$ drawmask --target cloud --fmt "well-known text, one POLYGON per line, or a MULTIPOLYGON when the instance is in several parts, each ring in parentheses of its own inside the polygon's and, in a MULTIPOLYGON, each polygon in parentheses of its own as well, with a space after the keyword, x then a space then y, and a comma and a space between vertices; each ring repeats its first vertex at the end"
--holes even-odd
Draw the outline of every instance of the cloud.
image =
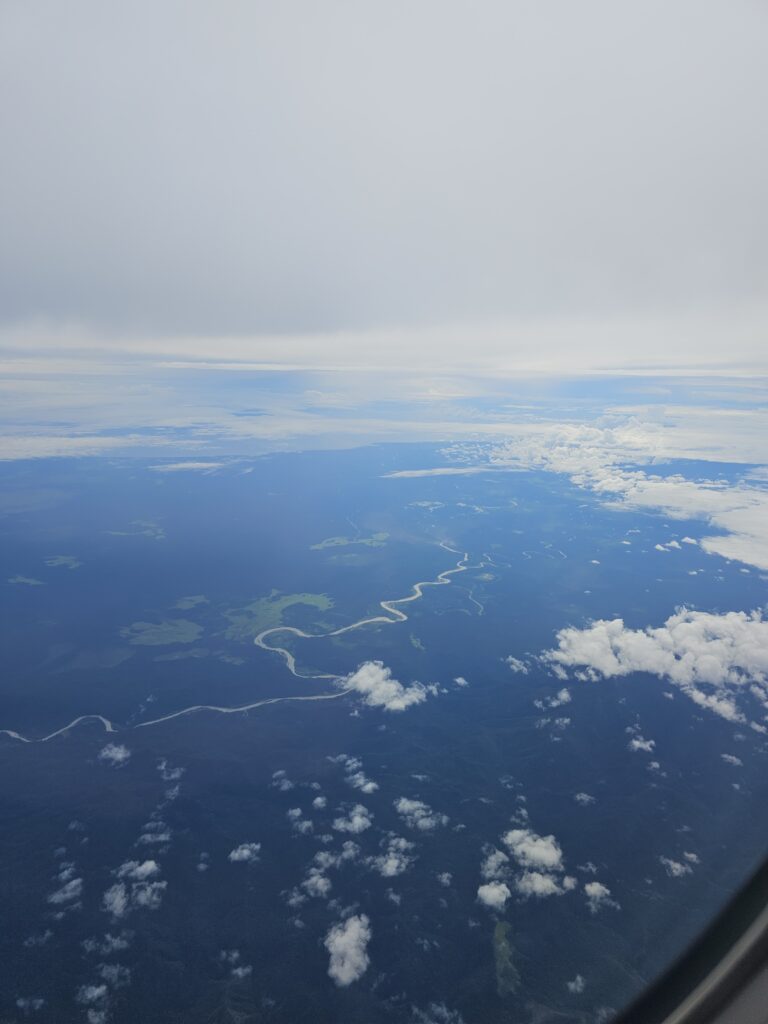
POLYGON ((317 810, 321 810, 326 808, 327 804, 327 798, 324 796, 318 796, 313 799, 312 803, 312 807, 317 810))
POLYGON ((327 898, 332 888, 332 881, 318 869, 312 868, 305 879, 301 883, 302 888, 311 896, 317 898, 327 898))
POLYGON ((123 868, 129 868, 122 877, 128 879, 135 879, 129 887, 125 881, 118 882, 106 890, 102 898, 102 909, 116 918, 122 918, 132 910, 137 909, 157 910, 160 906, 167 886, 167 881, 147 880, 157 873, 149 868, 155 862, 146 862, 142 865, 129 861, 123 868))
POLYGON ((482 861, 480 870, 482 878, 487 881, 503 879, 507 877, 509 873, 509 857, 501 851, 495 848, 491 847, 486 849, 486 855, 482 861))
POLYGON ((372 823, 373 814, 366 808, 362 805, 356 804, 347 812, 346 817, 338 817, 334 819, 332 826, 335 830, 348 833, 358 834, 368 829, 372 823))
POLYGON ((408 827, 418 831, 432 831, 438 827, 446 825, 450 819, 446 815, 435 811, 422 801, 401 797, 394 801, 394 805, 397 812, 403 819, 408 827))
POLYGON ((520 659, 510 655, 504 660, 512 672, 519 674, 529 674, 530 668, 528 664, 520 659))
POLYGON ((413 1024, 465 1024, 464 1019, 459 1011, 449 1009, 445 1003, 437 1003, 431 1002, 426 1010, 421 1010, 416 1007, 412 1007, 413 1024))
POLYGON ((577 677, 584 679, 611 678, 642 671, 670 681, 698 705, 732 722, 744 722, 747 715, 738 706, 750 696, 755 697, 768 709, 768 623, 759 611, 716 614, 682 608, 657 628, 633 629, 626 627, 622 619, 598 620, 583 629, 568 627, 557 632, 557 647, 542 654, 543 662, 557 668, 575 668, 577 677))
POLYGON ((563 855, 559 844, 553 835, 541 836, 529 829, 516 829, 508 832, 502 837, 511 854, 521 867, 547 871, 563 871, 563 855))
POLYGON ((414 848, 414 844, 401 837, 395 835, 391 835, 382 841, 383 851, 380 855, 368 858, 367 863, 383 877, 390 878, 404 873, 413 862, 413 857, 411 852, 414 848))
POLYGON ((228 464, 223 462, 201 461, 185 461, 183 462, 158 464, 148 467, 151 471, 163 473, 171 473, 188 471, 209 472, 219 469, 228 464))
POLYGON ((563 877, 562 881, 555 876, 541 871, 533 870, 524 870, 515 880, 515 889, 522 895, 527 897, 532 896, 541 898, 556 895, 561 895, 575 888, 577 881, 569 876, 563 877))
POLYGON ((496 467, 490 466, 467 466, 465 467, 440 467, 428 469, 412 470, 405 470, 384 474, 384 478, 415 478, 439 476, 470 475, 485 472, 490 472, 494 471, 496 467))
POLYGON ((593 881, 585 884, 584 889, 587 898, 589 910, 593 914, 597 913, 599 909, 605 906, 612 907, 617 910, 619 906, 615 901, 611 899, 611 892, 609 888, 597 881, 593 881))
POLYGON ((573 980, 567 982, 566 986, 569 992, 573 994, 581 994, 585 988, 585 979, 578 973, 573 980))
POLYGON ((351 916, 345 921, 332 927, 325 937, 324 944, 330 955, 328 973, 338 987, 346 987, 361 978, 369 966, 369 959, 367 949, 372 933, 369 918, 364 914, 351 916))
POLYGON ((579 804, 583 806, 587 806, 591 804, 595 803, 595 798, 589 794, 583 792, 579 792, 574 795, 574 800, 579 804))
POLYGON ((158 875, 160 871, 159 865, 153 860, 147 860, 143 862, 133 861, 128 861, 121 865, 116 873, 118 878, 127 879, 134 881, 145 881, 158 875))
POLYGON ((735 766, 743 766, 743 761, 738 757, 734 755, 726 753, 721 754, 721 759, 728 764, 735 766))
MULTIPOLYGON (((726 446, 742 442, 736 418, 720 423, 716 410, 709 410, 710 423, 696 423, 695 430, 685 430, 686 419, 695 416, 697 410, 679 410, 680 429, 673 430, 629 416, 613 427, 578 424, 537 425, 520 431, 518 436, 493 448, 489 458, 500 465, 524 466, 568 474, 575 484, 593 491, 608 507, 660 512, 677 519, 705 519, 720 532, 698 542, 704 551, 768 570, 768 492, 746 481, 734 485, 718 480, 689 480, 679 474, 661 476, 625 466, 646 462, 655 457, 720 459, 724 461, 765 460, 747 439, 740 452, 726 446)), ((752 423, 752 436, 764 435, 766 423, 752 423)), ((662 551, 682 547, 676 540, 656 547, 662 551)))
POLYGON ((261 847, 261 843, 249 842, 245 842, 231 850, 228 856, 229 860, 234 863, 253 863, 258 861, 261 847))
POLYGON ((640 734, 630 739, 628 745, 628 749, 634 752, 645 752, 652 753, 655 747, 655 740, 646 740, 640 734))
POLYGON ((477 898, 483 905, 491 909, 499 911, 504 909, 506 903, 511 896, 510 890, 504 882, 496 881, 492 881, 479 886, 477 892, 477 898))
POLYGON ((683 863, 661 855, 659 859, 669 877, 678 878, 682 877, 691 873, 692 869, 689 863, 683 863))
POLYGON ((391 670, 378 661, 364 662, 354 673, 338 681, 337 685, 344 689, 350 689, 362 695, 366 704, 373 707, 380 707, 387 711, 403 711, 426 700, 428 695, 436 693, 436 688, 416 682, 406 687, 392 677, 391 670))
POLYGON ((37 1012, 45 1006, 46 1000, 40 997, 20 997, 16 999, 15 1006, 26 1016, 33 1012, 37 1012))
POLYGON ((116 767, 120 767, 124 765, 129 761, 131 754, 130 750, 124 745, 120 744, 108 743, 100 752, 98 756, 99 760, 109 763, 116 767))
POLYGON ((48 902, 55 905, 70 903, 74 900, 78 900, 82 894, 83 888, 83 882, 82 878, 75 878, 68 881, 60 888, 48 896, 48 902))

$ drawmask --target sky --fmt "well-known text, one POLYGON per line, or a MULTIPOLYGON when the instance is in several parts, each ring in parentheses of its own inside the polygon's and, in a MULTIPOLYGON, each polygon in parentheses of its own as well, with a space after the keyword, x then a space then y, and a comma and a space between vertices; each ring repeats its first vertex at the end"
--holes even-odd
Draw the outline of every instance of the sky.
POLYGON ((462 374, 582 372, 610 367, 755 371, 766 364, 768 213, 768 130, 765 123, 767 10, 757 2, 565 0, 371 2, 137 2, 126 5, 7 0, 0 7, 0 109, 4 187, 0 193, 0 352, 11 375, 75 364, 81 374, 100 360, 270 364, 317 369, 447 369, 462 374))

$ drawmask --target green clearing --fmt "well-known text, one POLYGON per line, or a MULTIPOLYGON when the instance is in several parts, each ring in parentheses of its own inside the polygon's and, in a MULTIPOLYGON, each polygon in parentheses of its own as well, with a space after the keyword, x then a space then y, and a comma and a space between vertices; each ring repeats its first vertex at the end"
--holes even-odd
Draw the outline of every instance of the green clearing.
POLYGON ((390 535, 385 532, 376 532, 369 537, 356 539, 340 536, 327 538, 317 544, 311 545, 311 550, 323 550, 329 548, 358 545, 370 547, 380 547, 384 546, 390 535))
POLYGON ((319 611, 326 611, 332 608, 334 603, 327 595, 307 593, 281 595, 279 591, 273 590, 269 596, 257 599, 242 608, 225 612, 226 618, 231 622, 225 633, 227 639, 239 641, 249 641, 265 630, 278 627, 284 624, 284 613, 293 606, 301 605, 315 608, 319 611))

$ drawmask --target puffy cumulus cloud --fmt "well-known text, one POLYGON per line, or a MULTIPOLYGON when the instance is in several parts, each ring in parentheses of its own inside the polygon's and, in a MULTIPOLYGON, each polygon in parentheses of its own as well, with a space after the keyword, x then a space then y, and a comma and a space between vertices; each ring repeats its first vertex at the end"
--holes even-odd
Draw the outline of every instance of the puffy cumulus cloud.
POLYGON ((117 882, 106 890, 102 898, 102 909, 117 919, 125 917, 131 910, 138 909, 156 910, 160 907, 163 895, 167 887, 167 882, 155 880, 150 881, 145 878, 128 884, 124 881, 117 882))
POLYGON ((119 988, 124 987, 130 984, 131 977, 131 973, 130 969, 120 964, 100 964, 97 968, 97 972, 100 978, 114 988, 119 988))
POLYGON ((373 815, 367 808, 359 804, 355 804, 346 814, 344 817, 340 816, 334 819, 332 826, 337 831, 355 834, 359 834, 371 827, 373 815))
POLYGON ((663 866, 668 876, 674 878, 679 878, 691 873, 692 869, 689 863, 683 863, 665 856, 660 856, 659 861, 663 866))
POLYGON ((504 882, 498 881, 491 881, 479 886, 477 892, 477 898, 479 902, 490 909, 498 911, 503 910, 508 900, 511 896, 511 892, 508 886, 504 882))
POLYGON ((362 761, 358 758, 341 754, 334 757, 329 758, 332 762, 343 765, 347 783, 354 788, 366 794, 370 794, 376 791, 379 787, 377 783, 366 776, 362 769, 362 761))
POLYGON ((356 772, 347 776, 347 780, 348 784, 366 794, 370 794, 379 789, 378 783, 370 779, 361 771, 356 772))
POLYGON ((612 907, 617 910, 619 906, 611 897, 611 892, 609 888, 596 880, 591 882, 585 883, 584 888, 590 912, 594 914, 603 907, 612 907))
POLYGON ((318 796, 313 799, 312 803, 312 807, 316 810, 321 810, 326 808, 327 804, 327 798, 324 796, 318 796))
POLYGON ((509 857, 501 851, 493 847, 489 847, 484 851, 485 856, 481 864, 480 872, 483 879, 487 881, 503 879, 509 876, 509 857))
POLYGON ((529 665, 524 661, 516 657, 510 655, 504 661, 513 673, 526 675, 529 673, 530 669, 529 665))
POLYGON ((98 756, 99 760, 106 762, 116 767, 120 767, 124 765, 129 761, 131 754, 130 750, 124 745, 120 744, 109 743, 100 751, 98 756))
POLYGON ((503 841, 516 861, 521 867, 550 872, 563 870, 563 854, 559 844, 553 835, 541 836, 530 829, 515 829, 507 832, 503 837, 503 841))
POLYGON ((302 887, 307 894, 316 898, 327 898, 332 888, 332 881, 317 868, 312 868, 301 884, 302 887))
POLYGON ((397 835, 390 835, 382 841, 382 853, 377 856, 368 858, 367 863, 383 877, 388 878, 394 877, 405 872, 413 862, 412 852, 414 848, 414 844, 397 835))
POLYGON ((655 747, 655 741, 645 739, 642 735, 638 735, 631 738, 628 744, 628 749, 633 752, 641 752, 652 753, 655 747))
POLYGON ((328 973, 338 987, 345 987, 360 979, 369 966, 368 945, 371 939, 372 931, 367 914, 353 915, 345 921, 333 926, 325 937, 324 944, 330 956, 328 973))
POLYGON ((364 662, 354 673, 338 681, 338 685, 343 689, 355 691, 361 695, 367 705, 382 708, 387 711, 403 711, 426 700, 428 695, 437 694, 437 687, 416 682, 407 687, 392 677, 391 670, 379 661, 364 662))
POLYGON ((447 825, 449 821, 448 816, 435 811, 423 801, 401 797, 394 801, 395 808, 408 827, 418 831, 432 831, 441 826, 447 825))
POLYGON ((573 994, 581 994, 585 988, 585 979, 578 973, 573 980, 567 982, 566 986, 569 992, 573 994))
POLYGON ((285 770, 280 769, 273 772, 271 785, 281 791, 287 792, 293 789, 295 784, 288 778, 285 770))
POLYGON ((451 886, 453 879, 453 875, 449 872, 443 872, 436 875, 439 884, 447 888, 451 886))
POLYGON ((541 898, 556 895, 561 895, 572 890, 576 887, 576 880, 569 876, 564 876, 561 881, 557 876, 540 871, 532 870, 524 870, 515 880, 515 887, 518 893, 526 898, 532 896, 541 898))
POLYGON ((234 863, 252 863, 258 861, 261 847, 261 843, 249 842, 245 842, 231 850, 228 856, 229 860, 234 863))
POLYGON ((558 669, 575 669, 578 678, 594 680, 628 675, 634 672, 646 672, 670 681, 698 705, 730 721, 743 722, 746 716, 737 703, 751 695, 768 709, 768 620, 764 620, 760 611, 717 614, 682 608, 668 618, 662 627, 627 628, 622 619, 598 620, 583 629, 568 627, 557 633, 557 647, 542 654, 543 661, 558 669))
POLYGON ((574 795, 574 801, 583 806, 587 806, 595 803, 595 797, 585 792, 579 792, 574 795))
POLYGON ((121 865, 116 872, 118 878, 125 879, 129 879, 133 881, 145 881, 156 876, 160 873, 160 868, 156 861, 152 860, 145 860, 144 862, 132 861, 128 861, 121 865))

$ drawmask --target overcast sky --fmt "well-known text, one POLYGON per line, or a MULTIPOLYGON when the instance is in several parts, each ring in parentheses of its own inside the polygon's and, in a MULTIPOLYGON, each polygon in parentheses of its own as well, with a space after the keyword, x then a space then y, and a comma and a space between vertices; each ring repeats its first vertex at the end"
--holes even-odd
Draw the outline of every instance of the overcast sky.
POLYGON ((397 337, 406 363, 412 338, 421 352, 459 362, 532 359, 545 366, 576 345, 573 360, 756 363, 766 351, 768 242, 767 7, 743 0, 529 0, 408 0, 242 0, 106 3, 102 0, 3 0, 0 4, 0 109, 3 164, 0 198, 0 338, 8 348, 106 346, 183 356, 341 363, 351 357, 376 362, 397 337))

